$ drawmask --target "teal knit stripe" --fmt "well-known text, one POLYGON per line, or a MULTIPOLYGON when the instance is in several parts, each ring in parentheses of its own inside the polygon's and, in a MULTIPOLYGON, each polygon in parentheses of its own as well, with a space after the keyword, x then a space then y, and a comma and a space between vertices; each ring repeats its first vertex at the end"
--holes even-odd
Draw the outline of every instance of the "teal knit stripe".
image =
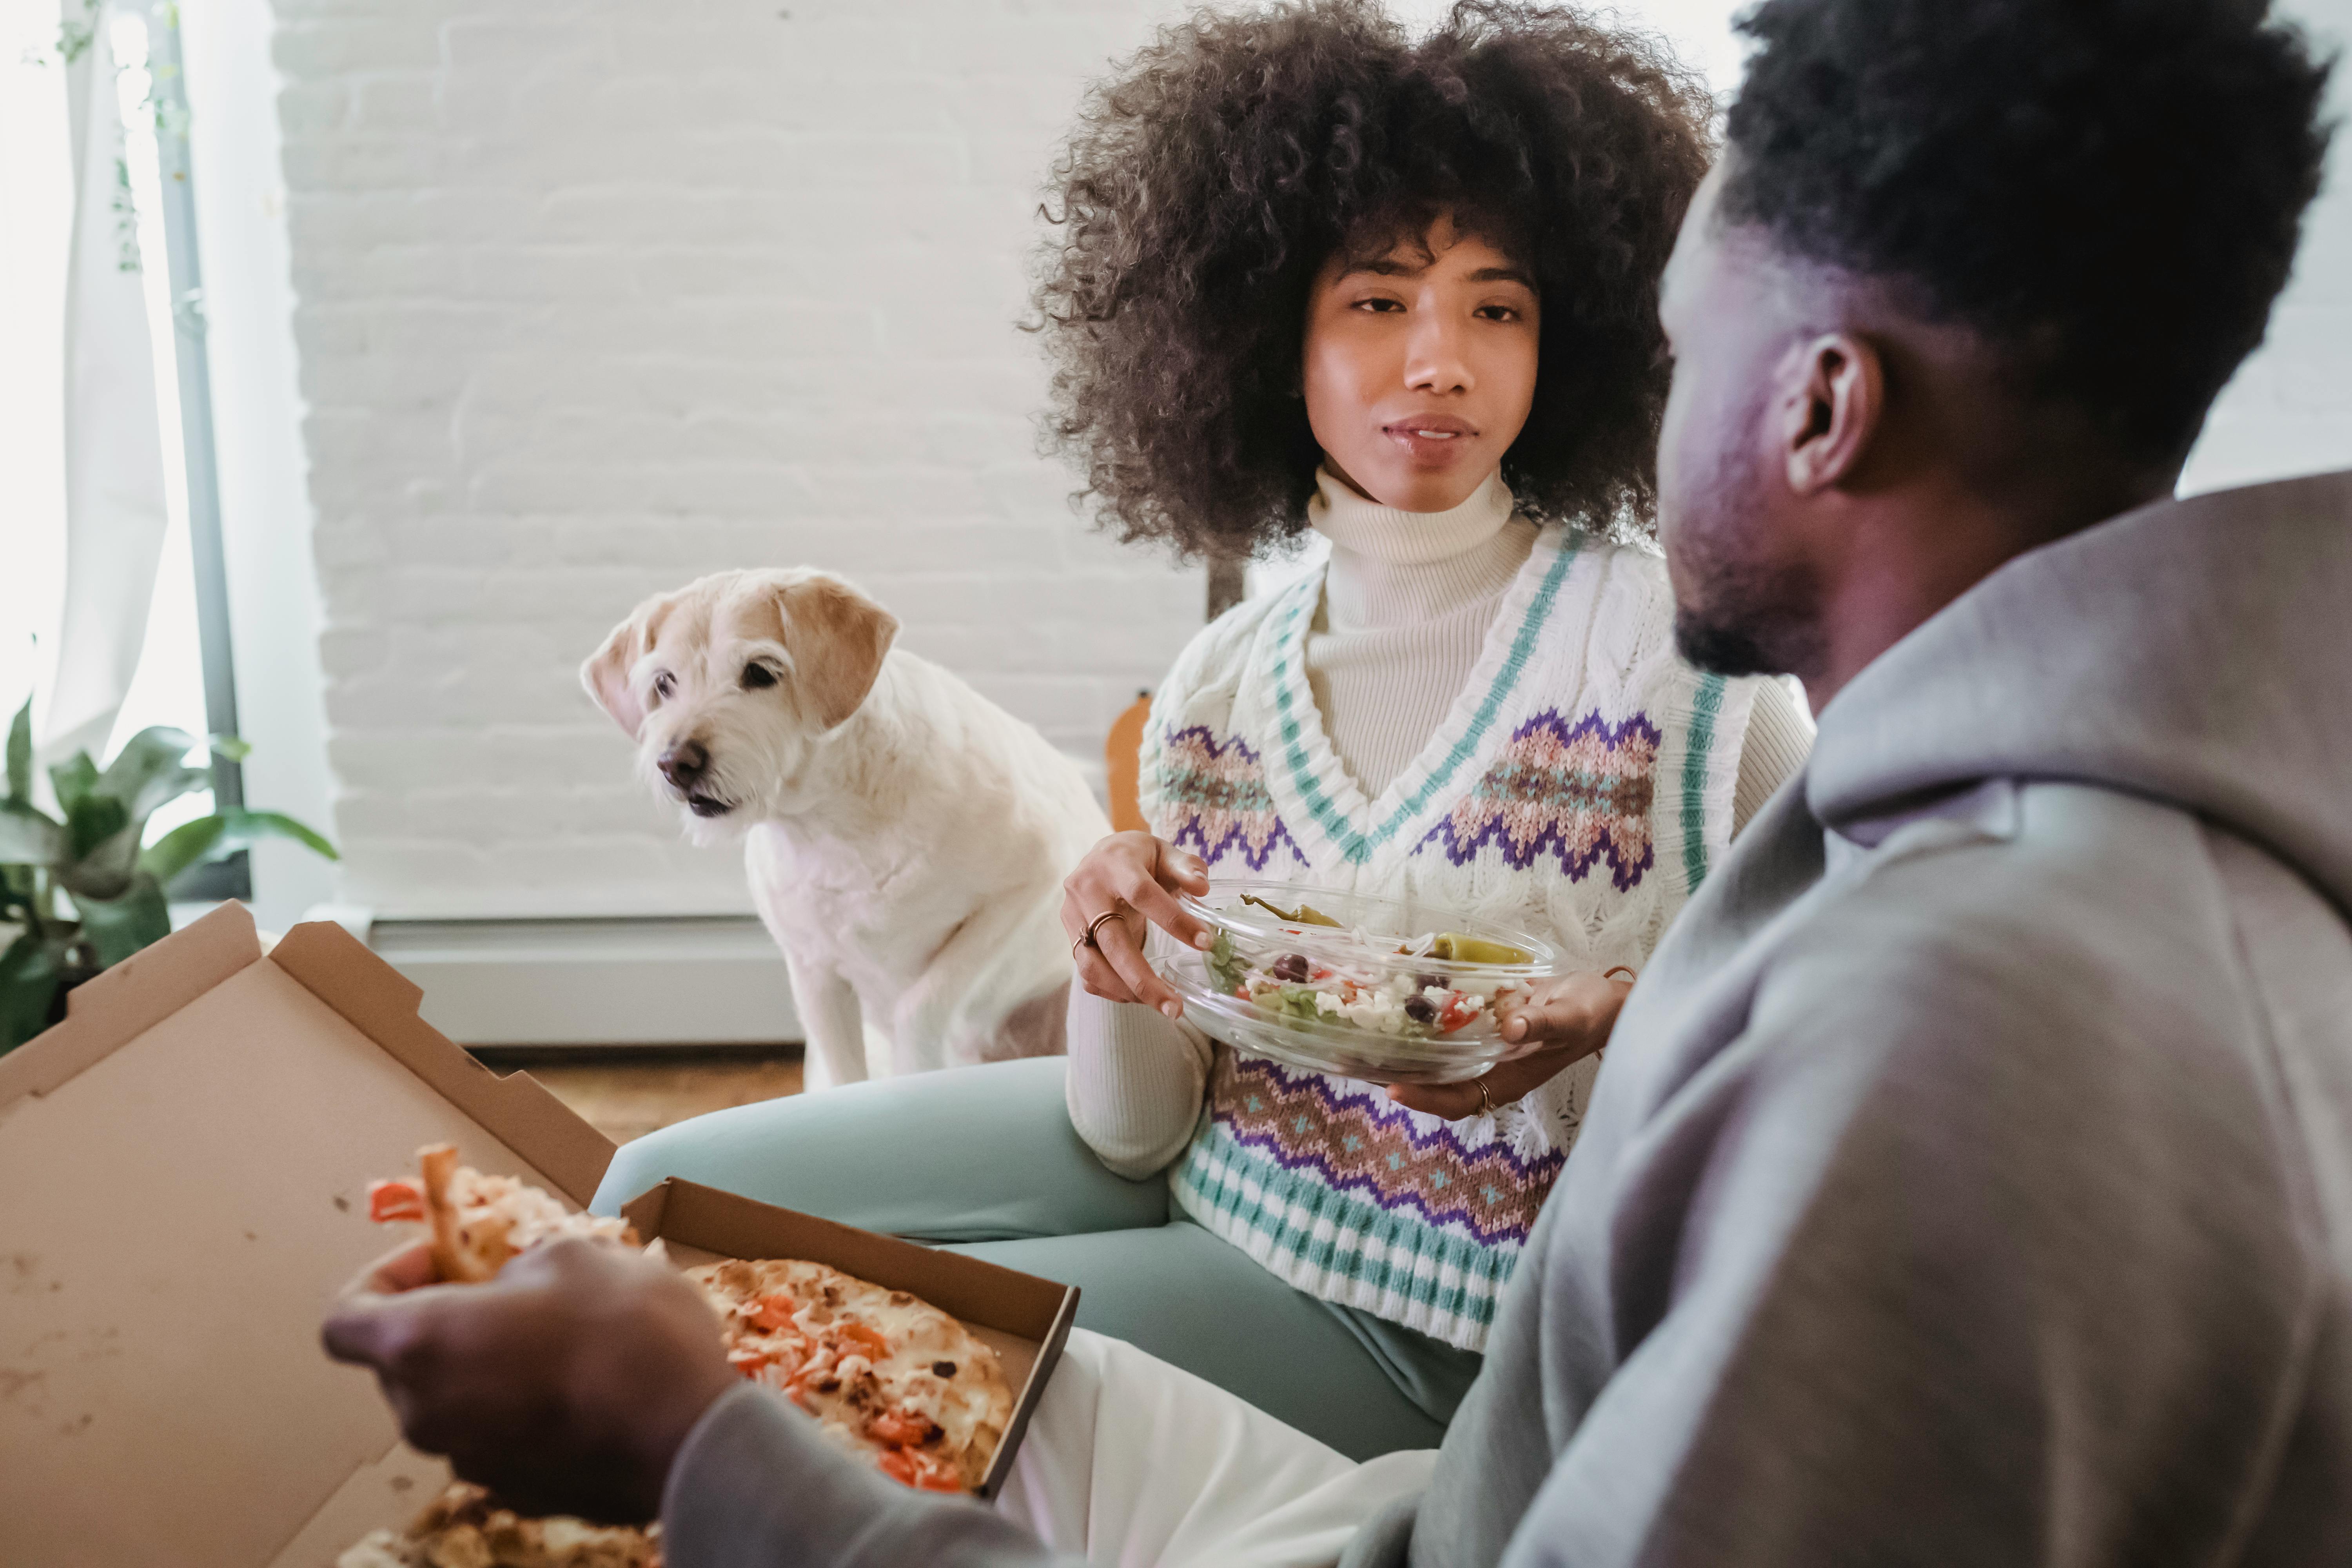
POLYGON ((1291 657, 1304 657, 1296 632, 1319 591, 1319 578, 1303 583, 1284 616, 1277 640, 1280 648, 1273 670, 1280 731, 1294 783, 1314 818, 1349 863, 1362 865, 1375 848, 1417 816, 1433 796, 1447 787, 1456 771, 1474 756, 1504 703, 1517 687, 1557 599, 1558 591, 1578 552, 1580 540, 1571 533, 1563 542, 1529 605, 1503 666, 1477 709, 1469 727, 1430 776, 1370 836, 1355 831, 1310 774, 1301 742, 1300 718, 1294 712, 1287 676, 1291 657))
POLYGON ((1178 1170, 1179 1194, 1205 1227, 1245 1247, 1252 1237, 1286 1259, 1404 1300, 1425 1310, 1478 1326, 1491 1323, 1497 1294, 1517 1262, 1518 1247, 1488 1247, 1321 1184, 1237 1143, 1222 1126, 1212 1123, 1196 1141, 1178 1170))
POLYGON ((1681 783, 1682 795, 1680 815, 1687 891, 1696 893, 1708 871, 1704 828, 1709 752, 1713 744, 1716 722, 1727 691, 1727 679, 1717 674, 1702 675, 1695 693, 1681 783))

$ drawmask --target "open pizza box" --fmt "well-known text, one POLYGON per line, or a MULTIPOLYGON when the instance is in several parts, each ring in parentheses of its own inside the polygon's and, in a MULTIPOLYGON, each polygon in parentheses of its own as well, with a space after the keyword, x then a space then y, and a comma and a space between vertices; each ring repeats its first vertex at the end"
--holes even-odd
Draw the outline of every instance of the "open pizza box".
MULTIPOLYGON (((247 911, 229 904, 74 991, 67 1021, 0 1059, 0 1564, 46 1568, 324 1568, 371 1528, 403 1525, 447 1479, 442 1466, 405 1447, 369 1373, 331 1363, 318 1346, 319 1322, 337 1290, 406 1234, 368 1222, 369 1180, 411 1173, 419 1145, 450 1141, 466 1164, 520 1176, 584 1206, 612 1158, 613 1145, 523 1072, 499 1078, 417 1017, 418 989, 335 925, 300 925, 265 956, 247 911)), ((638 1197, 625 1212, 683 1266, 722 1256, 806 1258, 931 1300, 996 1348, 1018 1400, 984 1490, 1000 1485, 1071 1324, 1076 1289, 674 1180, 638 1197)))

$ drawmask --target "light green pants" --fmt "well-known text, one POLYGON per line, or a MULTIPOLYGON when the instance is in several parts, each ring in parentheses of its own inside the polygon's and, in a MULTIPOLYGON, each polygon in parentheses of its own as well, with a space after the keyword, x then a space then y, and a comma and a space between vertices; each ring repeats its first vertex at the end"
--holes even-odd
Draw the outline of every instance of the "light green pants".
POLYGON ((1243 1253, 1172 1210, 1164 1177, 1131 1183, 1107 1172, 1075 1133, 1064 1107, 1062 1059, 1039 1058, 919 1075, 737 1108, 687 1121, 622 1147, 593 1204, 604 1214, 665 1177, 675 1175, 852 1225, 937 1245, 1080 1288, 1079 1324, 1126 1340, 1242 1397, 1354 1458, 1436 1444, 1481 1358, 1360 1311, 1323 1302, 1286 1285, 1243 1253))

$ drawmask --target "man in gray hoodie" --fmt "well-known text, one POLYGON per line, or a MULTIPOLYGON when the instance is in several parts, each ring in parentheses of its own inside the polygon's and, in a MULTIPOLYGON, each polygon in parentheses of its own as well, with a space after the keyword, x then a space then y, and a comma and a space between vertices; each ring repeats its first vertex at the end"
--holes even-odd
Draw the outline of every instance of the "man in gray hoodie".
MULTIPOLYGON (((1677 362, 1660 457, 1661 520, 1691 658, 1721 669, 1800 674, 1821 714, 1817 750, 1688 907, 1625 1006, 1581 1141, 1536 1228, 1427 1487, 1360 1528, 1346 1560, 1358 1564, 2308 1563, 2352 1562, 2352 488, 2350 474, 2167 500, 2210 401, 2262 333, 2321 169, 2323 69, 2251 0, 1769 0, 1744 24, 1758 44, 1719 167, 1690 213, 1661 300, 1677 362)), ((329 1324, 331 1349, 377 1366, 413 1436, 527 1502, 665 1520, 672 1566, 1046 1562, 1045 1550, 984 1510, 899 1491, 835 1454, 795 1410, 729 1375, 687 1293, 656 1266, 567 1246, 487 1287, 355 1300, 329 1324)))

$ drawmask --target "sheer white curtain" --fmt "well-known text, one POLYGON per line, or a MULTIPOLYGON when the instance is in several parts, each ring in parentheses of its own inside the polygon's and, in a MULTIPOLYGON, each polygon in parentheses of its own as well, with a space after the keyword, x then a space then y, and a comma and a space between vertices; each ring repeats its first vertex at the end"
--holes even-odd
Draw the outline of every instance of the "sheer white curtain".
POLYGON ((65 0, 61 40, 70 126, 74 206, 68 266, 64 334, 65 571, 58 637, 41 727, 40 752, 51 761, 84 748, 102 755, 141 659, 169 516, 154 353, 110 34, 117 7, 103 1, 65 0))
POLYGON ((72 209, 71 161, 62 66, 54 52, 59 25, 56 0, 0 0, 0 474, 6 477, 5 504, 0 504, 0 708, 11 713, 37 682, 36 637, 41 656, 53 654, 63 565, 62 313, 72 209))

